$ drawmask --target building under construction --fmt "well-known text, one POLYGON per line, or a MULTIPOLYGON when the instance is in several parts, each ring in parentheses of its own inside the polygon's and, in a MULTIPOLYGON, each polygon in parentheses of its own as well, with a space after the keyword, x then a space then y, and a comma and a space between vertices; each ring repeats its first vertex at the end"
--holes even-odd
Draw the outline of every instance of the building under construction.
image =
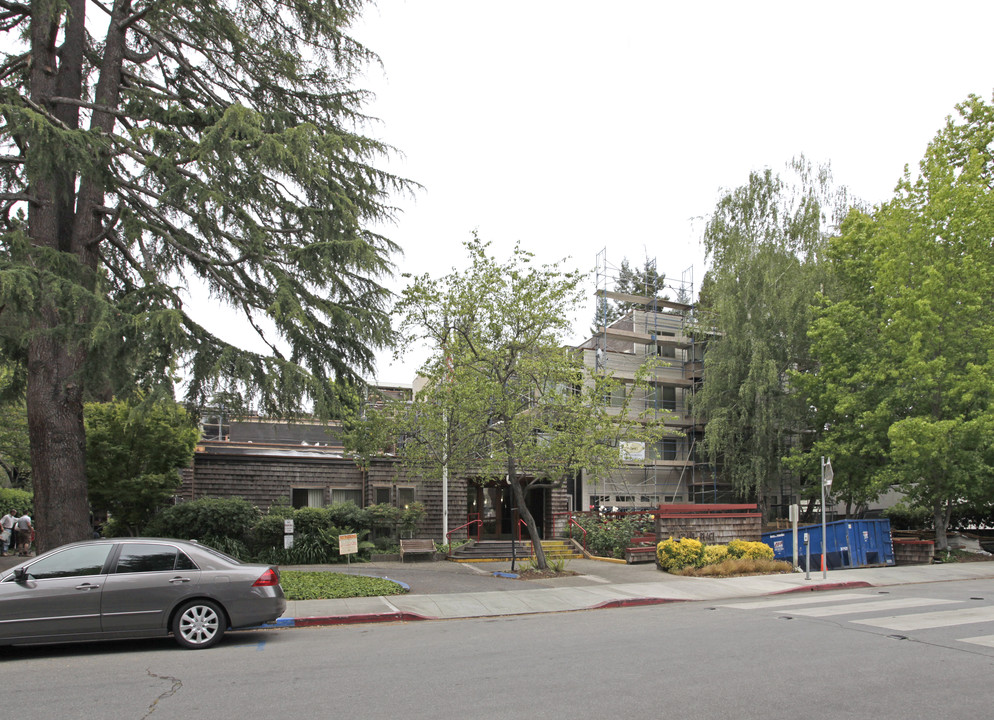
POLYGON ((627 460, 623 467, 602 478, 584 476, 575 493, 576 509, 603 508, 614 510, 649 509, 665 503, 714 502, 719 499, 716 473, 697 450, 704 431, 704 420, 695 414, 693 398, 703 380, 703 360, 706 338, 694 324, 694 293, 692 269, 685 271, 677 281, 657 275, 654 260, 633 271, 625 263, 619 268, 609 264, 605 250, 598 255, 596 278, 597 321, 591 338, 581 345, 585 363, 599 373, 609 373, 621 383, 610 402, 620 407, 627 399, 631 413, 643 413, 663 421, 668 433, 654 446, 646 447, 639 442, 619 450, 627 460), (651 373, 646 391, 635 388, 636 371, 653 355, 660 363, 651 373))

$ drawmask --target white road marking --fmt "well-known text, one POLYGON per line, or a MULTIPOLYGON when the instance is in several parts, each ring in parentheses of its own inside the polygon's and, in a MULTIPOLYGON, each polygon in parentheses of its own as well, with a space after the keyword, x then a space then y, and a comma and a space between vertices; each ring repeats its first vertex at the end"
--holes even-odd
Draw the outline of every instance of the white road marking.
POLYGON ((876 619, 853 620, 852 623, 901 631, 908 631, 994 621, 994 606, 983 606, 947 611, 940 611, 899 616, 893 616, 876 619))
POLYGON ((719 605, 724 607, 749 610, 754 609, 774 608, 797 605, 804 605, 826 603, 831 603, 841 600, 867 600, 876 597, 872 595, 848 593, 835 594, 829 597, 818 593, 813 593, 809 596, 793 597, 782 599, 768 600, 731 604, 719 605))
POLYGON ((809 617, 828 617, 840 615, 873 612, 905 608, 955 603, 962 602, 955 600, 941 600, 925 598, 894 598, 876 600, 865 602, 814 608, 805 608, 789 611, 795 615, 809 617))

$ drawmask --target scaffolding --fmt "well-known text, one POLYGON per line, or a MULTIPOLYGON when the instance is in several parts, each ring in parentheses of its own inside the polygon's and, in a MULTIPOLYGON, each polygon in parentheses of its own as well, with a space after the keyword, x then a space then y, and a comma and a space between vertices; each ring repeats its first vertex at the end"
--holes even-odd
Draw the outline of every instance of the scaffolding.
POLYGON ((677 280, 659 276, 655 259, 648 259, 634 270, 610 265, 605 247, 597 256, 595 275, 596 287, 596 328, 590 344, 594 351, 594 369, 599 373, 610 372, 622 379, 629 379, 631 370, 654 354, 665 362, 653 374, 648 392, 628 399, 636 411, 648 410, 655 417, 662 417, 666 427, 681 433, 680 439, 674 434, 661 441, 657 447, 647 448, 640 479, 637 483, 631 472, 624 473, 622 482, 613 482, 614 493, 606 504, 619 507, 642 507, 682 501, 713 502, 717 496, 714 473, 697 461, 697 446, 704 427, 696 416, 693 399, 703 379, 703 353, 695 326, 693 268, 687 268, 677 280))

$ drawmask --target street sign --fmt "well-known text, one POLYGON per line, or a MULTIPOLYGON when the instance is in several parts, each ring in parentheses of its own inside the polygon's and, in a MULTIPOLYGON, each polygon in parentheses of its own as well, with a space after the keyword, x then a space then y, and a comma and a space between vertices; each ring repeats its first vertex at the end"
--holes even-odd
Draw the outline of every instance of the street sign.
POLYGON ((294 532, 294 521, 291 517, 290 519, 284 519, 284 533, 292 535, 294 532))
POLYGON ((354 554, 358 553, 358 534, 344 534, 339 536, 340 555, 354 554))
POLYGON ((834 472, 831 463, 830 458, 826 463, 823 470, 824 478, 824 483, 826 487, 830 488, 832 484, 834 477, 834 472))

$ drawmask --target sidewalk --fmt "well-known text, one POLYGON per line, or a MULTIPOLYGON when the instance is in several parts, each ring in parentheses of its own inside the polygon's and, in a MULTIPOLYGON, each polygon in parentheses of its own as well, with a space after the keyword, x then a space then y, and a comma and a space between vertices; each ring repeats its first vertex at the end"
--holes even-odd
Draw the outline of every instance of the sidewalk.
MULTIPOLYGON (((651 564, 640 566, 620 566, 592 561, 574 561, 570 567, 580 575, 560 580, 527 581, 493 576, 493 572, 508 572, 507 563, 486 563, 487 578, 479 591, 418 594, 415 586, 409 594, 381 597, 288 602, 287 611, 277 624, 281 626, 306 626, 412 620, 434 620, 561 612, 688 601, 715 601, 783 593, 975 579, 994 579, 994 562, 985 562, 874 568, 829 571, 823 580, 821 572, 812 572, 809 580, 804 573, 721 579, 680 577, 662 573, 651 564), (635 576, 632 582, 614 582, 605 578, 618 579, 626 574, 635 576)), ((356 573, 383 576, 381 572, 363 572, 374 568, 355 566, 356 573)), ((399 578, 405 573, 398 563, 391 571, 399 578)))
MULTIPOLYGON (((653 563, 630 565, 590 560, 572 560, 567 568, 577 575, 561 578, 524 580, 503 576, 510 573, 510 563, 389 562, 298 567, 281 569, 321 570, 384 577, 410 588, 407 594, 389 596, 288 602, 286 611, 273 627, 295 627, 414 620, 437 620, 561 612, 691 601, 718 601, 783 593, 994 578, 994 561, 831 570, 823 580, 821 572, 812 572, 808 580, 804 573, 719 579, 674 576, 657 570, 653 563)), ((0 570, 16 565, 25 558, 0 557, 0 570)))

